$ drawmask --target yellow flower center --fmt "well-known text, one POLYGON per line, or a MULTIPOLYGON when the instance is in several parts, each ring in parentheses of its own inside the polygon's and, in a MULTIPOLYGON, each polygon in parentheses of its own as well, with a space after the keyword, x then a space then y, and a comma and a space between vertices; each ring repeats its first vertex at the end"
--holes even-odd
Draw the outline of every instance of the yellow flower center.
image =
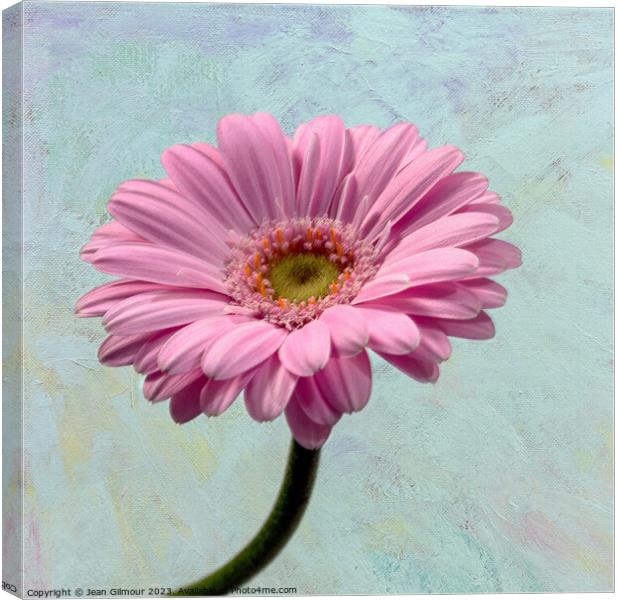
POLYGON ((290 302, 296 302, 307 301, 312 299, 317 300, 330 294, 333 286, 337 281, 341 271, 328 257, 322 254, 304 253, 289 253, 272 265, 265 277, 270 281, 276 299, 284 299, 290 302))

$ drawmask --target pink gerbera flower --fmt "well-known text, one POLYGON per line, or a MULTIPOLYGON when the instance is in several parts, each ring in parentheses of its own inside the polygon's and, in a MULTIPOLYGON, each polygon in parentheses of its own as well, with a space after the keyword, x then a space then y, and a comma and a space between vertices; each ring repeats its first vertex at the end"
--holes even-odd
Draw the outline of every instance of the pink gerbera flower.
POLYGON ((222 119, 217 127, 218 149, 204 143, 172 146, 161 157, 170 179, 126 181, 112 196, 108 208, 114 220, 96 230, 81 255, 98 270, 122 278, 89 291, 76 305, 79 316, 101 316, 110 335, 99 348, 100 362, 113 366, 130 365, 145 375, 144 396, 154 402, 169 399, 172 418, 182 424, 202 414, 221 415, 243 390, 248 413, 258 421, 272 420, 284 412, 295 439, 307 449, 321 446, 342 414, 361 410, 369 400, 371 389, 370 349, 419 382, 435 382, 439 375, 439 364, 451 355, 450 336, 484 340, 495 335, 492 321, 484 310, 504 304, 507 291, 488 277, 520 265, 520 251, 513 245, 491 237, 511 225, 512 215, 488 189, 486 177, 474 172, 455 172, 464 156, 452 145, 429 150, 414 125, 402 122, 383 131, 370 125, 346 129, 340 117, 323 115, 300 127, 291 140, 269 114, 231 115, 222 119))

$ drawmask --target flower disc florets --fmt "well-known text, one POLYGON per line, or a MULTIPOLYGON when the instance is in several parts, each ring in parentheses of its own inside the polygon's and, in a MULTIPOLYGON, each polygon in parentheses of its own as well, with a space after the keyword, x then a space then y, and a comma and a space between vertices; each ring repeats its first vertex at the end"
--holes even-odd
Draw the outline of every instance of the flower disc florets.
POLYGON ((377 271, 375 246, 360 238, 353 226, 324 217, 265 222, 251 234, 236 243, 226 266, 226 282, 230 295, 236 304, 255 313, 268 321, 282 326, 290 330, 301 327, 318 316, 331 305, 349 303, 357 294, 365 282, 377 271))

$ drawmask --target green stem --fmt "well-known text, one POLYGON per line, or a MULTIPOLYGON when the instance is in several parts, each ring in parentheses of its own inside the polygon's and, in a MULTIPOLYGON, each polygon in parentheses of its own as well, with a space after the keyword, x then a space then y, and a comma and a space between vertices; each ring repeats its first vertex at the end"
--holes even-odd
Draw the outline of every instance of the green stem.
POLYGON ((173 592, 172 596, 191 596, 224 595, 254 576, 273 560, 286 544, 296 529, 304 513, 312 492, 318 466, 320 450, 307 450, 293 440, 291 445, 287 467, 277 500, 267 520, 253 539, 230 561, 206 577, 190 585, 173 592))

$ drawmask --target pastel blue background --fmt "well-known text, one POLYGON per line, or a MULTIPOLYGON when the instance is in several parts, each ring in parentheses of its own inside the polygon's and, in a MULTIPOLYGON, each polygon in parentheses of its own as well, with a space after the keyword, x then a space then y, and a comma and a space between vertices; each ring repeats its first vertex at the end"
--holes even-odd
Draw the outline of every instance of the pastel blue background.
POLYGON ((229 112, 271 111, 290 133, 299 123, 322 113, 340 113, 348 124, 415 122, 432 147, 451 142, 465 150, 465 169, 483 171, 514 213, 515 225, 503 236, 523 248, 525 265, 500 279, 511 290, 508 305, 494 313, 498 335, 490 342, 459 341, 436 386, 419 385, 377 360, 373 398, 364 412, 342 420, 325 447, 315 494, 297 535, 276 561, 250 583, 257 586, 295 586, 300 594, 458 592, 609 591, 612 587, 612 10, 606 9, 439 8, 29 2, 24 5, 25 161, 25 416, 26 588, 174 586, 184 584, 222 563, 247 541, 266 515, 279 485, 290 435, 282 419, 263 426, 250 421, 240 401, 221 418, 174 425, 165 404, 151 406, 141 397, 139 377, 129 368, 111 369, 98 364, 95 350, 105 335, 97 320, 75 320, 71 311, 77 297, 106 278, 78 260, 78 250, 96 226, 106 221, 105 203, 117 185, 126 178, 164 176, 158 155, 174 142, 214 141, 216 120, 229 112))

